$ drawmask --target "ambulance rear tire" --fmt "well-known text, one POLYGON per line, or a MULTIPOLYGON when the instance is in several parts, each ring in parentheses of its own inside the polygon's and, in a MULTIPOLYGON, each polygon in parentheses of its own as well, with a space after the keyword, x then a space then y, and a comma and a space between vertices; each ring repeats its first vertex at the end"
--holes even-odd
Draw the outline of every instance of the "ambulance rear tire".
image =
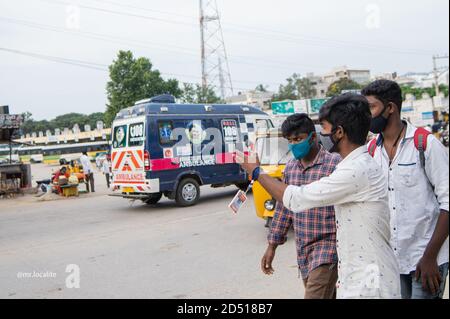
POLYGON ((144 203, 148 205, 155 205, 160 201, 162 197, 162 193, 154 193, 156 194, 151 194, 148 198, 144 200, 144 203))
POLYGON ((176 195, 175 199, 177 204, 182 207, 187 207, 192 206, 197 204, 200 198, 200 188, 199 184, 195 179, 191 178, 186 178, 181 181, 177 188, 176 195))

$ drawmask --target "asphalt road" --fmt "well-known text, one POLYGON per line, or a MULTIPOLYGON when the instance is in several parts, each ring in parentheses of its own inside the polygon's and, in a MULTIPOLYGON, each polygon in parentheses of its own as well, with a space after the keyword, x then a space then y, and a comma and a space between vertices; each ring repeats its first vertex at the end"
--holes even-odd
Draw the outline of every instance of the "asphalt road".
MULTIPOLYGON (((97 194, 82 195, 79 199, 65 199, 40 203, 32 196, 10 200, 0 200, 0 298, 228 298, 303 298, 303 286, 297 272, 294 243, 291 239, 284 247, 280 248, 275 265, 277 270, 274 276, 266 277, 260 270, 260 259, 266 248, 266 229, 263 221, 256 217, 252 203, 245 206, 239 215, 234 215, 228 211, 227 205, 238 190, 234 187, 220 189, 202 188, 202 200, 197 206, 189 208, 178 208, 174 202, 164 199, 157 206, 149 207, 138 202, 132 203, 124 199, 108 197, 103 177, 97 173, 97 194), (66 267, 73 264, 80 267, 80 288, 66 288, 66 279, 72 272, 66 273, 66 267), (37 278, 18 278, 21 273, 35 273, 41 276, 52 274, 57 277, 37 278)), ((46 178, 49 168, 37 165, 33 170, 34 179, 46 178)))
MULTIPOLYGON (((96 176, 97 193, 84 195, 79 198, 40 202, 32 196, 0 201, 0 298, 173 298, 177 299, 196 298, 288 298, 303 299, 304 288, 297 271, 295 248, 291 232, 289 242, 278 250, 274 266, 276 271, 272 277, 264 276, 260 270, 260 259, 265 250, 267 230, 264 226, 264 222, 256 217, 251 197, 238 216, 228 212, 227 205, 238 190, 234 187, 220 189, 202 188, 202 200, 197 206, 189 208, 178 208, 174 202, 164 199, 158 205, 151 207, 138 202, 132 203, 124 199, 108 197, 103 177, 99 172, 96 176), (65 281, 77 274, 79 268, 80 288, 68 288, 65 281), (80 267, 66 269, 68 265, 80 267)), ((35 180, 46 178, 52 168, 42 165, 33 165, 33 176, 35 180)))

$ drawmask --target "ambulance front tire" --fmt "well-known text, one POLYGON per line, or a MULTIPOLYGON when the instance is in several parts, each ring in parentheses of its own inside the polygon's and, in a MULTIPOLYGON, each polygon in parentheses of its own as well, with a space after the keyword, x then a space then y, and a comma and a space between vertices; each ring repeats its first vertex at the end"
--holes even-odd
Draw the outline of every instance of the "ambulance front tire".
POLYGON ((161 199, 163 194, 161 193, 154 193, 156 194, 151 194, 147 199, 143 200, 145 204, 150 205, 156 205, 161 199))
POLYGON ((177 188, 175 200, 178 205, 182 207, 188 207, 197 204, 200 198, 200 188, 199 184, 195 179, 191 178, 187 178, 182 180, 179 184, 177 188))

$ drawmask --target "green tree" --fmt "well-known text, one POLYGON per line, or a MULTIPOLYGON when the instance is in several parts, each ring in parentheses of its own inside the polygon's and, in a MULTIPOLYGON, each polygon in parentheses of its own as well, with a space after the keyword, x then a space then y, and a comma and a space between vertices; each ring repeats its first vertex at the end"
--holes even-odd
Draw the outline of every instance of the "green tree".
MULTIPOLYGON (((412 95, 417 99, 421 99, 423 95, 423 94, 427 94, 431 97, 435 97, 436 95, 436 91, 435 86, 434 86, 430 88, 420 88, 414 87, 407 85, 403 85, 401 86, 402 90, 403 98, 405 100, 407 95, 411 94, 412 95)), ((447 97, 449 96, 449 90, 448 86, 444 85, 440 85, 439 88, 440 88, 440 92, 444 94, 446 98, 447 97)))
POLYGON ((61 130, 65 128, 73 128, 74 124, 78 124, 81 130, 84 130, 84 125, 89 124, 92 128, 96 128, 97 121, 104 121, 104 113, 100 112, 94 113, 87 115, 76 113, 70 113, 58 116, 50 121, 46 120, 37 121, 33 120, 31 112, 26 112, 22 114, 24 117, 24 123, 21 129, 23 134, 30 134, 34 132, 38 132, 40 131, 45 132, 50 129, 54 133, 55 128, 60 128, 61 130))
POLYGON ((327 96, 330 97, 336 96, 342 94, 342 91, 347 90, 358 90, 362 88, 362 86, 358 83, 352 80, 345 78, 336 81, 330 85, 327 92, 327 96))
POLYGON ((193 84, 187 83, 183 83, 183 87, 182 91, 183 91, 181 98, 181 99, 183 103, 188 103, 195 104, 197 100, 196 89, 198 86, 197 84, 197 86, 193 84))
POLYGON ((32 113, 28 112, 27 112, 22 113, 22 114, 24 121, 24 122, 21 128, 21 134, 27 134, 33 130, 35 123, 32 117, 32 113))
POLYGON ((317 90, 311 80, 307 78, 300 78, 302 79, 297 79, 296 84, 297 88, 298 96, 301 99, 309 99, 314 98, 317 94, 317 90))
POLYGON ((98 122, 100 121, 105 122, 104 117, 105 119, 105 113, 100 112, 96 112, 89 115, 86 124, 88 124, 92 127, 90 128, 96 128, 98 122))
POLYGON ((204 87, 198 84, 184 83, 182 93, 181 99, 183 103, 202 104, 214 104, 223 103, 220 97, 217 96, 215 91, 213 87, 209 86, 208 87, 204 87))
POLYGON ((56 118, 51 121, 53 127, 56 128, 71 128, 75 125, 73 124, 78 124, 82 130, 85 124, 87 124, 88 120, 88 116, 83 114, 77 113, 69 113, 67 114, 61 115, 56 117, 56 118))
POLYGON ((32 115, 33 117, 32 113, 27 111, 28 112, 25 112, 21 114, 24 120, 24 123, 29 121, 33 121, 32 115))
POLYGON ((267 92, 267 86, 262 84, 259 84, 255 89, 255 91, 262 92, 267 92))
POLYGON ((290 78, 286 79, 287 84, 283 85, 280 85, 278 92, 274 97, 273 100, 281 101, 282 100, 297 100, 298 96, 297 85, 296 86, 297 81, 300 77, 299 75, 294 73, 290 78))
POLYGON ((105 116, 105 120, 108 126, 112 122, 118 112, 122 109, 133 105, 136 101, 162 94, 171 94, 177 97, 181 96, 182 92, 179 87, 178 81, 174 79, 164 80, 158 70, 153 69, 153 65, 148 58, 141 57, 136 59, 130 51, 119 51, 117 58, 109 68, 110 74, 110 80, 107 84, 107 94, 108 102, 105 116))
POLYGON ((290 100, 307 99, 314 98, 317 94, 317 90, 314 85, 314 84, 311 80, 307 78, 302 78, 299 74, 295 73, 285 81, 288 82, 284 85, 280 85, 279 89, 278 94, 275 95, 274 100, 290 100))
POLYGON ((449 95, 449 86, 442 84, 438 87, 440 88, 440 92, 444 94, 445 97, 448 97, 449 95))
POLYGON ((43 121, 38 121, 34 122, 33 127, 32 125, 32 130, 26 133, 30 133, 37 132, 35 133, 41 132, 39 131, 45 132, 50 129, 51 131, 53 128, 52 124, 49 121, 45 120, 41 120, 43 121))

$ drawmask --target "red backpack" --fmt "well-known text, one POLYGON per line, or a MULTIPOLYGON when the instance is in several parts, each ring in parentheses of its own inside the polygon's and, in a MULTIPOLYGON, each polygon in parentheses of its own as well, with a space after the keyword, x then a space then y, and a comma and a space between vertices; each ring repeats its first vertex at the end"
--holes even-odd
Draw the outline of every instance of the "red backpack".
MULTIPOLYGON (((424 128, 418 128, 415 133, 414 138, 414 143, 416 148, 419 152, 420 160, 422 168, 425 168, 425 152, 427 148, 427 146, 428 136, 432 134, 424 128)), ((370 143, 368 148, 370 156, 374 157, 375 153, 377 147, 381 145, 383 140, 381 134, 378 139, 373 139, 370 143)))

